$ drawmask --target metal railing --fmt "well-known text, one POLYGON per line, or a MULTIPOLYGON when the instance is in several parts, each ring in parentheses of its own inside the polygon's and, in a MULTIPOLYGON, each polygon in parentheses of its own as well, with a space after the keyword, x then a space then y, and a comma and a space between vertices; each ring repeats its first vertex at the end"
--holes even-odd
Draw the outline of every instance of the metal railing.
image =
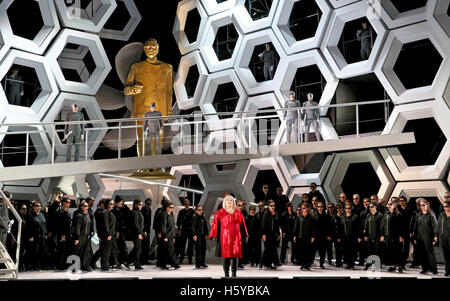
MULTIPOLYGON (((262 145, 252 145, 259 135, 273 136, 279 129, 258 129, 256 122, 266 123, 270 120, 277 119, 278 124, 281 116, 290 111, 296 111, 298 131, 297 141, 303 142, 303 123, 302 116, 309 110, 318 110, 324 115, 325 110, 332 109, 355 108, 355 120, 333 123, 334 132, 336 126, 351 123, 356 125, 356 137, 361 135, 360 124, 368 122, 379 121, 387 122, 389 114, 389 106, 390 100, 376 100, 378 101, 356 102, 350 103, 291 108, 269 109, 214 113, 193 113, 189 115, 173 115, 157 117, 100 120, 48 122, 20 123, 2 123, 1 127, 5 128, 12 127, 31 128, 30 130, 12 131, 3 130, 0 135, 25 135, 24 152, 15 152, 25 154, 25 165, 29 164, 30 149, 33 148, 34 153, 40 147, 49 147, 39 143, 39 139, 34 139, 32 148, 29 141, 38 136, 44 133, 50 139, 50 159, 48 163, 55 164, 57 144, 62 145, 61 138, 58 134, 64 132, 60 127, 65 127, 71 125, 85 125, 85 141, 81 142, 85 160, 95 159, 89 153, 89 145, 101 143, 93 138, 95 131, 118 130, 117 140, 111 140, 117 147, 117 159, 122 158, 122 147, 129 139, 135 141, 137 136, 130 138, 123 137, 124 130, 143 128, 142 122, 149 121, 155 122, 161 119, 165 120, 164 127, 172 130, 165 132, 165 139, 177 138, 182 147, 196 148, 200 145, 199 140, 203 139, 203 135, 228 130, 235 130, 238 137, 236 141, 237 148, 254 147, 262 145), (377 119, 361 120, 360 108, 373 105, 383 105, 384 114, 377 119), (219 117, 227 117, 231 118, 220 119, 219 117), (262 114, 270 115, 258 116, 262 114)), ((142 144, 142 154, 145 154, 145 142, 145 138, 142 144)), ((99 146, 97 152, 101 152, 104 146, 99 146)), ((320 119, 328 118, 328 116, 321 116, 320 119)), ((339 135, 332 139, 340 139, 339 135)))
MULTIPOLYGON (((11 212, 16 220, 18 224, 17 229, 18 229, 17 236, 12 238, 15 239, 16 243, 16 251, 14 264, 15 266, 15 273, 13 273, 15 277, 16 278, 17 278, 19 267, 20 253, 22 230, 22 219, 18 213, 15 208, 11 203, 2 190, 0 190, 0 197, 3 198, 5 204, 11 212)), ((9 229, 12 226, 8 225, 9 229)))

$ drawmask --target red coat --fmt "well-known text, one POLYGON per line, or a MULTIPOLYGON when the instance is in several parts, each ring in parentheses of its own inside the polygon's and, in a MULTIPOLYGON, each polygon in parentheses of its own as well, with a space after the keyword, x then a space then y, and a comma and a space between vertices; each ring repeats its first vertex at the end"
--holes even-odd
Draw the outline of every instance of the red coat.
POLYGON ((220 222, 220 227, 221 231, 220 235, 221 253, 221 257, 226 258, 238 258, 242 257, 241 236, 241 224, 245 225, 244 226, 247 237, 248 237, 248 234, 244 218, 240 210, 236 209, 233 214, 228 213, 225 209, 221 208, 215 215, 213 224, 211 228, 210 234, 210 238, 217 237, 217 230, 219 220, 220 222))

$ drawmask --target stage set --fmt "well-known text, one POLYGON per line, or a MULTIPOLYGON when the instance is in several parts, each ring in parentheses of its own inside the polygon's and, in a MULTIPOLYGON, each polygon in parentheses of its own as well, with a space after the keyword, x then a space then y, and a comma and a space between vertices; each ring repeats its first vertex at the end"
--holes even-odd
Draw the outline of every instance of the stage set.
POLYGON ((0 8, 0 278, 18 280, 200 278, 377 278, 448 279, 450 268, 450 57, 450 0, 179 0, 161 1, 139 0, 2 0, 0 8))

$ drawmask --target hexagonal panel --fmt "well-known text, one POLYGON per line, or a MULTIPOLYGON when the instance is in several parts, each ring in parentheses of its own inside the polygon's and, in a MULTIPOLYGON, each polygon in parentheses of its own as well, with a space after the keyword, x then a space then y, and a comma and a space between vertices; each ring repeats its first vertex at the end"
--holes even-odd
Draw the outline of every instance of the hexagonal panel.
POLYGON ((178 3, 178 6, 172 33, 178 45, 180 51, 182 55, 195 50, 199 49, 201 40, 206 28, 206 24, 208 16, 199 1, 191 0, 183 0, 178 3), (197 17, 193 15, 195 14, 199 16, 200 20, 194 21, 197 17), (199 25, 190 24, 195 22, 199 25))
MULTIPOLYGON (((337 78, 335 77, 325 61, 319 51, 315 50, 310 51, 297 54, 288 57, 285 64, 279 66, 279 68, 284 77, 283 77, 280 90, 275 92, 279 95, 279 99, 288 99, 288 94, 291 89, 296 88, 296 98, 304 102, 307 93, 313 92, 316 100, 321 105, 330 105, 339 82, 337 78), (311 91, 311 84, 315 83, 316 91, 311 91), (303 86, 301 86, 306 79, 307 83, 303 86), (307 74, 302 73, 306 71, 311 71, 307 74)), ((328 109, 323 107, 320 111, 321 115, 325 115, 328 109)))
MULTIPOLYGON (((373 72, 371 73, 340 80, 333 98, 332 104, 343 105, 347 103, 359 103, 362 105, 358 107, 359 134, 380 134, 383 130, 386 124, 389 113, 389 109, 394 105, 391 103, 384 103, 364 105, 364 103, 372 101, 377 101, 389 98, 383 86, 373 72)), ((351 136, 357 134, 356 111, 355 106, 343 106, 328 110, 327 117, 331 120, 334 127, 340 137, 351 136)))
POLYGON ((395 64, 393 70, 403 85, 407 90, 425 86, 429 86, 432 84, 442 62, 442 57, 428 38, 421 40, 404 44, 395 64), (412 73, 410 67, 411 61, 415 61, 415 68, 421 71, 416 74, 412 73), (421 60, 425 55, 427 56, 427 61, 421 60))
POLYGON ((245 177, 243 184, 244 187, 247 191, 247 193, 250 197, 249 202, 255 200, 259 193, 263 184, 269 184, 269 192, 271 195, 275 195, 277 186, 280 185, 283 187, 284 193, 288 191, 289 187, 283 175, 276 162, 275 158, 264 158, 262 159, 254 159, 250 160, 250 164, 245 177))
POLYGON ((52 1, 46 1, 40 0, 36 1, 32 0, 21 1, 15 0, 5 0, 0 3, 0 26, 2 29, 3 39, 8 41, 12 47, 29 52, 38 54, 42 54, 57 34, 60 28, 54 4, 52 1), (23 20, 26 20, 34 26, 23 26, 23 20), (23 5, 27 6, 26 10, 23 9, 23 5))
POLYGON ((236 0, 200 0, 208 15, 211 16, 224 11, 232 9, 235 6, 236 0))
POLYGON ((4 106, 8 105, 7 112, 8 120, 18 123, 34 121, 39 121, 45 113, 58 93, 58 88, 52 74, 49 62, 46 58, 36 55, 16 50, 11 50, 4 59, 0 67, 0 79, 5 78, 8 74, 8 82, 15 85, 8 85, 0 87, 0 102, 4 106), (18 81, 19 77, 11 80, 10 69, 14 66, 21 68, 30 72, 24 74, 22 80, 18 81), (29 97, 30 107, 23 106, 27 98, 20 98, 21 92, 16 93, 16 88, 20 90, 21 85, 27 87, 23 87, 23 93, 28 92, 22 96, 29 97), (20 105, 7 104, 9 99, 15 99, 20 101, 15 103, 20 105), (29 82, 21 83, 23 81, 28 80, 28 75, 30 81, 37 86, 31 86, 29 82), (6 86, 7 91, 3 90, 6 86), (38 88, 40 89, 33 89, 33 87, 38 88))
POLYGON ((408 200, 411 198, 424 197, 425 199, 430 198, 437 197, 442 204, 444 200, 443 198, 444 194, 448 191, 448 187, 445 182, 439 181, 416 181, 412 182, 401 182, 397 183, 391 195, 394 196, 405 196, 408 200))
POLYGON ((236 0, 236 5, 233 10, 233 19, 237 21, 237 23, 243 32, 247 34, 248 33, 270 27, 273 21, 275 14, 276 9, 280 0, 270 0, 266 1, 256 0, 236 0))
POLYGON ((359 163, 352 163, 349 165, 341 184, 344 193, 349 196, 355 193, 359 194, 361 198, 367 197, 378 192, 381 186, 381 183, 370 162, 363 162, 359 163), (359 182, 358 181, 363 174, 364 176, 364 181, 358 185, 354 184, 359 182))
POLYGON ((342 185, 344 183, 344 179, 351 164, 358 163, 370 163, 381 184, 379 190, 374 192, 380 197, 378 198, 386 200, 391 196, 391 192, 396 184, 383 160, 376 150, 370 150, 368 151, 364 151, 341 153, 336 154, 323 184, 324 189, 327 193, 329 200, 335 203, 338 201, 337 196, 342 192, 344 188, 342 185))
MULTIPOLYGON (((351 5, 346 6, 333 11, 328 28, 321 46, 322 51, 327 61, 338 78, 343 78, 360 75, 367 73, 372 71, 384 41, 387 34, 387 30, 376 14, 371 10, 368 2, 364 1, 360 1, 351 5), (367 59, 352 63, 347 62, 346 57, 346 53, 343 53, 339 48, 342 43, 345 43, 346 47, 350 49, 362 49, 357 38, 357 31, 353 32, 353 26, 346 26, 346 24, 355 20, 363 19, 364 17, 368 20, 367 27, 372 29, 372 36, 375 32, 377 36, 373 41, 373 44, 370 50, 370 54, 367 59), (348 28, 348 32, 345 30, 348 28), (344 39, 341 39, 342 35, 344 39)), ((364 32, 361 37, 365 37, 364 32)), ((362 53, 360 59, 363 59, 362 53)))
MULTIPOLYGON (((246 101, 247 96, 234 71, 232 70, 227 70, 220 72, 211 74, 207 78, 199 104, 202 112, 206 114, 211 113, 241 111, 246 101)), ((224 129, 228 127, 235 127, 238 122, 226 122, 226 119, 234 118, 238 118, 238 115, 219 116, 215 115, 205 116, 209 130, 215 130, 224 129)))
POLYGON ((333 154, 324 154, 324 158, 319 159, 324 162, 321 166, 319 171, 315 170, 308 170, 306 164, 301 165, 297 160, 303 160, 302 164, 305 159, 312 159, 310 158, 297 158, 292 156, 278 157, 276 159, 280 169, 284 175, 287 181, 289 186, 309 186, 313 181, 318 185, 322 185, 323 182, 328 173, 330 167, 335 155, 333 154))
POLYGON ((235 68, 236 72, 248 94, 251 95, 260 94, 276 90, 282 82, 282 72, 280 72, 280 67, 286 62, 286 55, 281 45, 272 30, 269 29, 261 31, 245 35, 238 53, 236 60, 235 68), (252 60, 256 61, 261 50, 259 52, 255 52, 255 48, 261 45, 263 49, 266 43, 271 43, 273 49, 275 49, 280 58, 278 65, 272 80, 257 82, 262 78, 255 78, 254 73, 256 67, 262 68, 261 64, 257 64, 253 66, 249 66, 252 60))
MULTIPOLYGON (((190 188, 202 191, 204 190, 204 181, 198 174, 197 170, 191 165, 184 166, 179 166, 171 168, 170 174, 177 178, 169 180, 167 182, 168 185, 190 188)), ((195 201, 195 205, 200 201, 201 195, 196 195, 195 200, 192 192, 183 191, 170 187, 164 187, 163 193, 167 198, 173 202, 181 203, 182 198, 186 198, 190 200, 193 206, 192 202, 195 201)))
MULTIPOLYGON (((100 38, 96 35, 77 31, 69 29, 64 29, 59 35, 57 39, 47 53, 46 56, 49 60, 54 74, 59 86, 62 91, 95 95, 111 69, 111 67, 106 53, 101 43, 100 38), (78 82, 70 80, 66 80, 62 70, 63 68, 58 61, 64 54, 67 44, 81 45, 88 48, 93 60, 95 67, 89 75, 87 82, 78 82)), ((81 62, 77 62, 77 66, 81 65, 81 62)), ((74 62, 69 59, 66 60, 69 62, 74 62)))
POLYGON ((49 190, 51 180, 48 177, 47 179, 39 180, 32 184, 28 183, 30 181, 24 181, 6 182, 1 185, 0 186, 3 186, 2 189, 11 193, 14 199, 19 200, 37 200, 43 205, 48 201, 50 188, 49 190))
POLYGON ((201 47, 200 49, 204 58, 209 71, 214 72, 230 68, 234 65, 237 53, 242 41, 242 34, 239 29, 233 21, 231 17, 231 12, 224 12, 209 18, 206 27, 206 31, 201 43, 201 47))
POLYGON ((199 105, 200 97, 207 78, 208 72, 204 64, 199 51, 195 51, 186 55, 181 58, 177 73, 175 77, 174 86, 174 92, 176 96, 178 107, 181 109, 188 109, 199 105), (190 83, 189 76, 196 73, 199 75, 193 76, 196 83, 190 83))
MULTIPOLYGON (((437 157, 434 164, 422 166, 408 166, 405 160, 402 156, 399 148, 395 148, 379 149, 382 155, 393 176, 398 181, 406 181, 416 179, 428 180, 437 179, 442 179, 445 175, 449 161, 449 156, 448 156, 450 145, 449 139, 450 135, 450 128, 448 125, 448 118, 450 111, 444 102, 440 101, 423 101, 425 102, 414 103, 395 107, 382 134, 391 134, 403 132, 409 120, 416 120, 429 118, 433 118, 446 138, 445 144, 441 145, 442 149, 437 157)), ((427 133, 420 133, 416 138, 418 144, 422 138, 427 133)))
POLYGON ((431 22, 437 23, 438 26, 442 27, 445 32, 446 32, 448 37, 450 37, 450 0, 440 0, 442 1, 437 1, 437 3, 433 10, 429 9, 427 11, 427 19, 431 22))
POLYGON ((99 34, 100 38, 104 38, 117 40, 128 41, 140 22, 142 18, 135 4, 134 0, 116 0, 117 4, 117 7, 111 16, 105 24, 99 34), (126 23, 122 22, 127 19, 126 23))
MULTIPOLYGON (((264 116, 270 115, 271 116, 278 115, 274 118, 266 118, 265 125, 263 125, 260 118, 257 123, 253 122, 251 124, 248 120, 244 121, 243 128, 239 125, 238 131, 241 136, 242 134, 247 147, 255 147, 261 144, 260 138, 267 139, 262 145, 270 145, 274 144, 278 135, 280 135, 280 124, 284 114, 279 110, 277 113, 258 113, 254 112, 243 114, 244 118, 264 116), (260 132, 262 126, 267 126, 266 132, 260 132), (252 129, 251 135, 249 132, 250 124, 252 129), (257 124, 259 128, 255 128, 257 124), (271 123, 273 119, 274 124, 271 123)), ((268 93, 255 96, 249 97, 244 107, 243 111, 254 111, 261 110, 280 109, 283 107, 278 98, 274 93, 268 93)))
POLYGON ((59 0, 55 0, 55 5, 62 24, 65 27, 91 32, 99 33, 107 21, 113 13, 117 6, 116 0, 77 0, 73 1, 59 0))
POLYGON ((382 19, 387 26, 392 29, 411 24, 420 22, 426 20, 427 18, 428 11, 433 11, 435 6, 438 1, 434 0, 413 0, 409 1, 393 0, 388 1, 379 1, 380 9, 379 11, 382 19))
POLYGON ((300 0, 287 0, 281 2, 276 11, 273 29, 287 53, 290 54, 303 51, 310 49, 319 47, 327 26, 331 11, 329 4, 323 0, 306 1, 300 0))
MULTIPOLYGON (((34 132, 28 135, 28 165, 46 164, 50 162, 51 152, 51 146, 45 134, 45 132, 42 126, 15 126, 13 127, 3 127, 0 131, 10 133, 24 131, 31 131, 34 132)), ((26 147, 27 143, 27 138, 26 134, 0 134, 0 140, 3 153, 3 158, 0 163, 1 167, 19 166, 23 166, 27 165, 26 147)), ((12 123, 10 119, 7 118, 5 122, 8 123, 12 123)))
POLYGON ((95 70, 96 66, 88 47, 85 47, 87 51, 83 51, 83 55, 82 55, 77 58, 66 57, 65 51, 66 49, 70 50, 74 49, 77 45, 71 43, 67 43, 64 50, 57 59, 59 65, 64 76, 65 81, 77 82, 86 84, 88 82, 91 75, 95 70))
MULTIPOLYGON (((5 39, 4 36, 2 28, 3 28, 1 15, 1 11, 0 14, 0 58, 3 58, 5 54, 6 54, 10 47, 10 43, 9 43, 8 39, 5 39)), ((1 61, 3 59, 0 59, 0 63, 1 61)))
MULTIPOLYGON (((72 110, 71 105, 75 103, 78 104, 79 109, 85 116, 85 120, 105 120, 96 100, 94 97, 76 94, 65 93, 61 93, 56 100, 45 116, 43 122, 50 122, 65 121, 66 115, 72 110)), ((105 121, 100 123, 89 124, 84 127, 90 131, 87 137, 88 149, 88 158, 92 157, 100 144, 107 131, 106 129, 107 125, 105 121)), ((56 136, 55 148, 57 156, 65 156, 67 147, 66 143, 62 144, 61 140, 64 136, 63 131, 56 136)), ((85 137, 85 141, 80 148, 80 157, 84 159, 85 151, 86 135, 85 137)), ((52 139, 52 129, 50 126, 46 126, 49 139, 52 139)), ((56 130, 62 130, 65 126, 58 126, 56 130)))
MULTIPOLYGON (((375 69, 376 74, 395 104, 407 103, 427 99, 431 99, 442 96, 450 75, 450 64, 446 49, 450 49, 450 40, 447 38, 442 38, 446 34, 434 23, 428 21, 397 29, 391 31, 381 52, 380 59, 375 69), (443 59, 430 85, 409 89, 405 87, 398 75, 394 69, 396 63, 405 44, 428 39, 430 40, 433 46, 443 59)), ((425 84, 429 83, 431 79, 427 78, 425 84)), ((431 69, 431 72, 434 72, 432 68, 426 68, 425 70, 431 69)), ((409 73, 413 74, 413 70, 409 69, 409 73)), ((421 55, 429 56, 428 52, 421 55)), ((422 76, 422 74, 417 74, 417 76, 422 76)), ((417 85, 417 80, 414 84, 417 85)))

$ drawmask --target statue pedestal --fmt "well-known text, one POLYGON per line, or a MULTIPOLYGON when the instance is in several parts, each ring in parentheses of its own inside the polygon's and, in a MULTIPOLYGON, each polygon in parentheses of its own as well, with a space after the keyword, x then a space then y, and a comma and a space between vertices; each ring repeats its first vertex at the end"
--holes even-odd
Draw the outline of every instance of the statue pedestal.
POLYGON ((144 169, 133 172, 129 177, 136 178, 150 180, 160 180, 175 179, 176 177, 172 175, 168 172, 165 172, 160 169, 156 169, 151 171, 148 169, 144 169))

